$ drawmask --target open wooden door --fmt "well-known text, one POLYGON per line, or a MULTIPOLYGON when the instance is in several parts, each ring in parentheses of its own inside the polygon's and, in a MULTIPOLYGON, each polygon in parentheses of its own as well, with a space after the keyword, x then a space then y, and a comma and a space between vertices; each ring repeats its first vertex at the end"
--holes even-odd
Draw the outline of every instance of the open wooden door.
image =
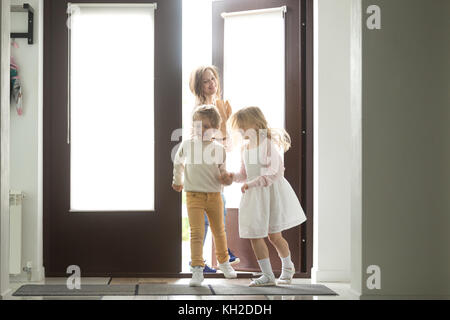
MULTIPOLYGON (((245 106, 259 105, 272 125, 284 127, 292 137, 292 149, 285 155, 286 177, 296 192, 308 219, 302 226, 283 232, 290 245, 292 257, 299 277, 310 277, 312 265, 313 167, 312 62, 312 0, 219 0, 213 2, 213 63, 221 70, 224 93, 224 98, 230 101, 234 112, 245 106), (248 52, 253 52, 253 56, 248 57, 248 52)), ((234 192, 226 192, 228 213, 227 218, 227 234, 229 247, 241 261, 235 268, 240 271, 260 271, 249 241, 238 238, 238 201, 233 197, 241 195, 237 188, 234 192)), ((271 261, 275 272, 281 272, 281 262, 274 248, 269 244, 271 261)))
POLYGON ((172 166, 171 153, 177 142, 171 142, 172 132, 181 127, 182 37, 181 0, 152 1, 81 0, 45 0, 44 88, 44 263, 47 276, 67 276, 66 271, 70 265, 80 266, 81 276, 109 276, 138 277, 181 273, 181 196, 171 190, 172 166))

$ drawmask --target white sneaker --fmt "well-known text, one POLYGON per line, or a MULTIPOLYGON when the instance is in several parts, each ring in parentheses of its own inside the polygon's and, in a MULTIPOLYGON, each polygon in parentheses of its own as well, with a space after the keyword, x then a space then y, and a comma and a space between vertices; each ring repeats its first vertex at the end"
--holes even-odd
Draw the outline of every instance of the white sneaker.
POLYGON ((293 277, 295 273, 295 269, 293 268, 289 268, 291 269, 282 269, 282 273, 280 277, 277 281, 277 284, 280 285, 290 285, 292 282, 293 277))
POLYGON ((261 287, 276 286, 275 280, 275 276, 274 275, 270 275, 264 274, 260 277, 261 278, 255 279, 250 283, 249 287, 261 287))
POLYGON ((234 270, 229 262, 225 262, 224 264, 219 264, 219 268, 224 274, 225 278, 229 279, 233 279, 237 278, 237 274, 235 270, 234 270))
POLYGON ((203 268, 204 267, 193 267, 191 268, 192 274, 192 278, 189 285, 191 286, 189 287, 197 287, 201 286, 203 281, 204 281, 203 268))

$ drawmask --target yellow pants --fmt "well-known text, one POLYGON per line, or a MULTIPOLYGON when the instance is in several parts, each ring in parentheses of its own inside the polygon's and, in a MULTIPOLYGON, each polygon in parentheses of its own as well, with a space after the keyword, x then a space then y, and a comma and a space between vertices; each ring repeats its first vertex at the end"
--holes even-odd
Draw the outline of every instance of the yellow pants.
POLYGON ((223 202, 221 193, 186 192, 187 208, 189 219, 191 238, 190 236, 191 256, 191 267, 205 266, 203 256, 203 246, 205 223, 204 214, 206 212, 210 225, 214 240, 217 261, 221 264, 229 261, 228 248, 224 224, 223 209, 223 202))

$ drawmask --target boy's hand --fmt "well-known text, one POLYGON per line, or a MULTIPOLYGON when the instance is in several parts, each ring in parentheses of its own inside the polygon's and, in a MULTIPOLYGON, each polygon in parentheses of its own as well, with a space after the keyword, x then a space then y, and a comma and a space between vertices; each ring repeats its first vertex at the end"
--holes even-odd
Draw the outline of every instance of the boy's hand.
POLYGON ((230 173, 223 173, 219 179, 219 180, 222 184, 228 186, 232 184, 233 182, 234 174, 230 173))
POLYGON ((181 192, 183 191, 183 187, 182 185, 180 186, 176 185, 172 185, 172 188, 177 192, 181 192))
POLYGON ((246 184, 244 184, 241 189, 241 191, 244 195, 246 191, 247 190, 249 189, 249 186, 246 184))

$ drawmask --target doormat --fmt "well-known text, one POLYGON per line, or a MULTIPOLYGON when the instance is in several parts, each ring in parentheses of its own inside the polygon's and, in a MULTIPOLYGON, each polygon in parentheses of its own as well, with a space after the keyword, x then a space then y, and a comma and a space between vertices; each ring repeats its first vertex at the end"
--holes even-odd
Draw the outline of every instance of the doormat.
POLYGON ((132 296, 136 295, 137 290, 136 285, 82 285, 80 290, 75 289, 73 290, 68 289, 66 285, 24 285, 17 290, 12 296, 132 296))
POLYGON ((152 283, 150 284, 140 284, 138 290, 138 295, 155 296, 180 296, 178 295, 187 296, 192 296, 199 295, 204 296, 209 295, 213 295, 213 292, 207 284, 203 282, 203 286, 199 287, 191 287, 187 284, 168 284, 152 283))
POLYGON ((322 296, 327 295, 334 296, 338 295, 334 291, 323 285, 307 284, 291 285, 271 287, 250 287, 242 285, 209 285, 205 284, 201 287, 190 287, 186 284, 140 284, 138 291, 138 295, 158 296, 187 295, 213 295, 226 296, 230 295, 245 296, 249 295, 254 296, 276 296, 280 295, 285 296, 322 296))
POLYGON ((224 295, 222 296, 231 295, 253 295, 276 296, 280 295, 285 296, 337 296, 338 294, 324 285, 308 284, 299 284, 297 285, 287 285, 267 287, 251 287, 239 285, 211 285, 212 290, 215 295, 224 295))
POLYGON ((249 295, 254 296, 322 296, 326 295, 335 296, 338 294, 327 287, 322 285, 308 284, 290 285, 271 287, 250 287, 242 285, 211 285, 205 284, 200 287, 191 287, 187 284, 172 284, 155 283, 151 284, 129 285, 82 285, 80 290, 70 290, 64 285, 25 285, 19 288, 12 296, 59 296, 63 297, 86 296, 133 296, 137 295, 148 296, 209 296, 213 295, 224 296, 232 295, 241 296, 245 296, 249 295))

